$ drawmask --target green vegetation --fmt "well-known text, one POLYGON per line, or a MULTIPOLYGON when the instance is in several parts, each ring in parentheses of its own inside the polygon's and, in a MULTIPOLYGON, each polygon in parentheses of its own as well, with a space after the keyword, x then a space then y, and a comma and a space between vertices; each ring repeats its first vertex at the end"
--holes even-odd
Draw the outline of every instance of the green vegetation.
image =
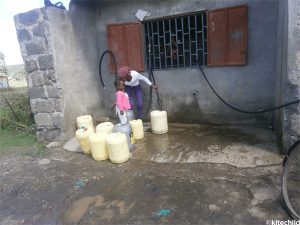
POLYGON ((0 129, 0 154, 3 153, 14 152, 23 155, 38 156, 44 154, 46 151, 46 147, 42 144, 37 142, 34 132, 30 132, 22 130, 15 130, 11 128, 6 128, 4 129, 0 129))
POLYGON ((0 54, 0 74, 6 74, 7 72, 7 67, 5 63, 5 57, 3 53, 1 51, 0 54))
POLYGON ((15 152, 26 155, 37 156, 45 152, 45 146, 37 142, 35 133, 33 116, 31 112, 29 102, 26 94, 27 90, 23 89, 13 90, 12 89, 5 92, 0 93, 0 153, 15 152))
POLYGON ((24 65, 22 64, 18 65, 9 65, 5 66, 7 67, 7 72, 8 76, 12 76, 16 73, 21 72, 25 72, 24 67, 24 65))
POLYGON ((1 97, 0 119, 1 118, 7 119, 6 121, 2 120, 1 127, 11 126, 15 127, 13 123, 8 123, 8 120, 17 122, 18 123, 23 124, 26 126, 32 126, 34 123, 33 117, 31 112, 30 107, 29 101, 27 97, 27 89, 11 89, 6 91, 0 93, 1 97))

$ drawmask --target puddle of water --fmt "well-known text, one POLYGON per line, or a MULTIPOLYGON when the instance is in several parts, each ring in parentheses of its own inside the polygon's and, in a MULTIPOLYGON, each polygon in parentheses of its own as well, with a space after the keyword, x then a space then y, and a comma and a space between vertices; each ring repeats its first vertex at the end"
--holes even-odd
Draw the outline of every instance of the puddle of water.
POLYGON ((105 220, 110 221, 113 219, 114 215, 114 213, 112 209, 105 209, 103 212, 102 217, 101 215, 101 219, 105 220))
MULTIPOLYGON (((65 212, 63 217, 66 223, 77 223, 82 217, 86 212, 88 210, 89 206, 93 204, 98 207, 103 205, 104 201, 104 199, 102 195, 97 195, 95 196, 87 196, 78 200, 76 200, 66 212, 65 212)), ((107 214, 109 218, 110 212, 108 212, 107 214)))
POLYGON ((133 158, 161 163, 188 163, 199 162, 226 163, 234 166, 243 167, 253 167, 259 165, 266 165, 275 164, 281 160, 278 156, 276 148, 276 144, 273 139, 274 136, 271 131, 263 128, 247 127, 212 126, 208 126, 194 125, 181 127, 169 123, 169 133, 161 135, 157 135, 150 133, 146 133, 144 140, 137 143, 137 149, 133 154, 133 158))

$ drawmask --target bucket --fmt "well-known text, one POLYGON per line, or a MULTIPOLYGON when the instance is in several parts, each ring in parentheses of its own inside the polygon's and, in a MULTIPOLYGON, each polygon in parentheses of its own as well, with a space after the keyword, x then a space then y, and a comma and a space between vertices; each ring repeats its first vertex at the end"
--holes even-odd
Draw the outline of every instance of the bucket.
POLYGON ((143 124, 141 119, 137 119, 139 120, 134 120, 130 121, 130 124, 131 126, 134 139, 136 139, 136 140, 144 138, 144 133, 143 124))
POLYGON ((117 123, 119 124, 114 125, 113 130, 113 132, 119 132, 124 133, 127 139, 128 147, 131 152, 134 148, 134 140, 133 136, 131 132, 131 127, 129 123, 122 125, 121 123, 117 123))
POLYGON ((133 110, 126 110, 127 123, 128 122, 129 122, 135 119, 134 117, 134 113, 133 110))
POLYGON ((113 127, 114 125, 110 122, 105 122, 98 124, 96 127, 96 133, 101 132, 107 132, 105 133, 109 134, 113 132, 113 127))
POLYGON ((168 132, 168 128, 167 113, 168 112, 164 111, 154 110, 156 111, 152 111, 150 115, 151 119, 151 127, 152 133, 157 134, 163 134, 168 132))
POLYGON ((107 135, 106 140, 106 144, 108 152, 109 158, 113 163, 122 163, 128 160, 130 156, 129 150, 128 147, 127 139, 125 134, 120 132, 116 132, 118 133, 112 133, 107 135))
POLYGON ((105 132, 97 132, 99 133, 94 133, 90 134, 89 138, 91 150, 92 155, 93 159, 99 161, 108 159, 108 152, 106 146, 106 139, 107 133, 105 132))
POLYGON ((80 147, 82 150, 84 154, 91 154, 91 150, 89 138, 90 134, 90 130, 86 128, 81 128, 76 131, 76 139, 78 140, 80 147))
POLYGON ((78 129, 82 127, 88 128, 91 131, 89 132, 94 132, 94 127, 92 117, 89 115, 85 115, 77 117, 77 119, 76 120, 78 129))

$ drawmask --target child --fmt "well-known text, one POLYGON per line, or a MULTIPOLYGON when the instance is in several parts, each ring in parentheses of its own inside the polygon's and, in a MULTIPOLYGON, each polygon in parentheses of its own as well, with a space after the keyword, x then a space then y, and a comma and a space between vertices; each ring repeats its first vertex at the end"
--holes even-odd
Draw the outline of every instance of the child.
POLYGON ((120 120, 120 123, 123 125, 127 123, 128 122, 127 115, 127 114, 131 113, 131 107, 127 93, 125 93, 124 82, 118 79, 115 81, 116 93, 116 112, 120 120))
POLYGON ((142 99, 142 90, 139 81, 142 80, 147 84, 153 88, 156 89, 157 87, 149 81, 150 80, 136 71, 132 70, 127 66, 124 66, 119 69, 118 73, 118 77, 124 82, 125 82, 125 90, 129 97, 130 103, 132 107, 134 102, 134 96, 137 103, 137 119, 142 119, 142 108, 143 104, 142 99))

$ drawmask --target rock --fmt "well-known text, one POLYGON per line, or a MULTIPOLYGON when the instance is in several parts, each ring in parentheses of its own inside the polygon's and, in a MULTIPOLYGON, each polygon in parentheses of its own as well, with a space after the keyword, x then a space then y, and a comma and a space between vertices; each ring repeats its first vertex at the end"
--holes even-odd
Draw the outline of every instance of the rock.
POLYGON ((41 165, 47 165, 51 163, 51 160, 49 159, 42 159, 38 161, 38 164, 41 165))
POLYGON ((46 147, 48 148, 59 147, 60 146, 60 142, 50 142, 46 147))
POLYGON ((73 138, 66 143, 66 144, 62 147, 66 150, 74 152, 82 152, 82 151, 78 142, 75 136, 74 138, 73 138))
POLYGON ((213 212, 220 212, 221 208, 220 210, 220 207, 214 204, 210 204, 209 206, 209 210, 213 212))

